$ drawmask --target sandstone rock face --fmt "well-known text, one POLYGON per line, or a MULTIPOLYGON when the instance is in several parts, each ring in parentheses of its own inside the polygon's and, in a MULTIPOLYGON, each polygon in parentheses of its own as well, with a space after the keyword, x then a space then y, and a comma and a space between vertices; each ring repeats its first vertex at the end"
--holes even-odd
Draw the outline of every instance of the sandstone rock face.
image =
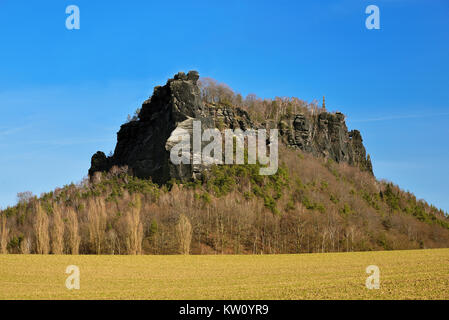
MULTIPOLYGON (((176 75, 163 86, 155 86, 153 96, 143 103, 138 119, 122 125, 117 135, 117 143, 114 153, 111 157, 107 157, 103 152, 99 151, 93 155, 89 172, 89 176, 93 176, 95 172, 109 171, 113 166, 128 166, 132 174, 140 178, 150 178, 155 182, 161 184, 173 178, 181 180, 195 179, 200 177, 202 171, 207 168, 203 165, 194 165, 186 164, 174 165, 170 160, 170 150, 178 142, 181 135, 187 131, 192 138, 192 126, 193 120, 201 120, 202 128, 235 129, 239 128, 243 130, 259 127, 250 118, 245 110, 228 106, 204 105, 201 99, 201 94, 197 82, 200 75, 195 71, 191 71, 186 74, 181 72, 176 75)), ((279 128, 284 141, 288 145, 316 155, 330 158, 338 162, 346 162, 353 165, 357 165, 365 170, 372 171, 371 162, 366 157, 366 153, 360 133, 355 130, 348 133, 343 114, 322 113, 314 116, 299 114, 289 122, 284 121, 270 126, 279 128)))
POLYGON ((338 112, 334 113, 323 112, 315 115, 298 114, 290 124, 284 123, 282 127, 281 133, 286 139, 286 143, 290 146, 311 153, 316 156, 320 156, 331 159, 337 162, 345 162, 351 165, 357 166, 366 171, 372 172, 372 166, 370 158, 367 156, 360 132, 357 130, 348 131, 343 114, 338 112))
POLYGON ((165 148, 167 141, 178 125, 189 119, 195 118, 201 120, 206 125, 211 125, 211 119, 207 117, 200 96, 200 91, 197 83, 199 76, 197 72, 192 71, 187 74, 179 73, 173 79, 169 79, 165 85, 155 87, 152 97, 143 103, 138 120, 129 122, 121 126, 120 130, 117 135, 117 144, 113 156, 108 158, 101 152, 97 152, 92 158, 91 167, 89 171, 89 176, 98 171, 107 171, 113 166, 123 166, 127 165, 133 174, 141 178, 150 178, 157 183, 163 183, 172 178, 189 178, 192 172, 191 168, 186 168, 175 170, 171 167, 169 151, 165 148), (181 176, 176 176, 177 171, 181 176))

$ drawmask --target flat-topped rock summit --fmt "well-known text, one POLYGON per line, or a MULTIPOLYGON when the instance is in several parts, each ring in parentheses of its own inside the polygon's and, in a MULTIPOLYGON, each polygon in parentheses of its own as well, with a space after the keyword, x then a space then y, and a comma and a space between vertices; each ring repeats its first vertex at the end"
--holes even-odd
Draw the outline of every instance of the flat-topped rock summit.
POLYGON ((331 159, 337 162, 346 162, 351 165, 357 166, 366 171, 372 172, 372 167, 369 155, 367 156, 360 132, 356 130, 348 131, 343 114, 337 113, 322 112, 317 114, 298 113, 291 119, 287 121, 256 123, 243 108, 235 107, 228 105, 212 105, 203 102, 200 88, 198 83, 199 75, 195 70, 187 73, 179 72, 163 86, 156 86, 152 96, 142 104, 141 110, 137 118, 122 125, 117 135, 117 143, 113 156, 107 157, 103 152, 99 151, 93 155, 89 172, 91 177, 97 172, 109 171, 113 166, 127 166, 132 174, 140 178, 150 178, 155 182, 160 184, 168 181, 173 178, 181 180, 188 180, 198 178, 205 167, 201 165, 174 165, 170 160, 170 151, 173 144, 172 133, 179 127, 190 131, 192 120, 200 120, 203 128, 235 129, 239 128, 245 130, 252 128, 279 128, 281 141, 290 147, 299 149, 317 156, 331 159))

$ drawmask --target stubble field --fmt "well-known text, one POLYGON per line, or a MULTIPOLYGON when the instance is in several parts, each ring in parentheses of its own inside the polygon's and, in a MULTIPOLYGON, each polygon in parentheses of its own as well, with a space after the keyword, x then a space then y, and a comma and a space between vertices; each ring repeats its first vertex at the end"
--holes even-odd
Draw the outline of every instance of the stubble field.
POLYGON ((104 256, 0 255, 0 299, 228 299, 232 300, 239 299, 449 299, 449 249, 424 250, 284 255, 227 255, 205 256, 104 256), (65 272, 68 265, 77 265, 80 271, 80 290, 68 290, 65 284, 68 276, 65 272), (365 283, 368 275, 365 268, 370 265, 377 265, 380 270, 380 289, 366 289, 365 283))

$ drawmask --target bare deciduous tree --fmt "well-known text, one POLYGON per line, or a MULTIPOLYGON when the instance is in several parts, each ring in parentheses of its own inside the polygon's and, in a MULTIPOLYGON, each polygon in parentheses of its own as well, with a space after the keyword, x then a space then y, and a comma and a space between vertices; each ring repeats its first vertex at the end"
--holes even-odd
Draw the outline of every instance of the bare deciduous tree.
POLYGON ((39 202, 35 206, 35 221, 34 228, 36 240, 36 253, 41 254, 48 254, 50 249, 49 228, 49 221, 47 213, 43 210, 39 202))
POLYGON ((23 254, 30 254, 31 252, 32 244, 31 240, 27 237, 26 237, 21 241, 20 246, 20 253, 23 254))
POLYGON ((179 218, 179 220, 176 226, 176 230, 178 238, 179 244, 179 249, 181 254, 186 254, 187 256, 190 252, 190 247, 192 236, 192 227, 190 222, 188 218, 183 214, 181 214, 179 218))
POLYGON ((143 227, 140 216, 141 200, 140 196, 135 196, 133 201, 132 206, 127 212, 126 220, 127 224, 127 232, 128 236, 127 241, 128 254, 132 254, 134 255, 142 253, 143 229, 143 227))
POLYGON ((7 222, 6 216, 2 214, 1 219, 1 227, 0 246, 0 254, 7 254, 8 237, 9 231, 6 224, 7 222))
POLYGON ((24 191, 26 192, 21 192, 17 193, 17 198, 19 203, 23 203, 21 204, 28 203, 33 197, 33 193, 30 191, 24 191))
POLYGON ((71 208, 67 208, 67 213, 68 225, 67 223, 68 231, 68 237, 69 247, 71 254, 76 255, 79 253, 80 238, 79 231, 79 225, 77 215, 75 211, 71 208))
POLYGON ((106 229, 106 208, 104 200, 100 198, 89 200, 88 205, 88 224, 90 243, 94 250, 96 254, 101 254, 102 245, 104 241, 105 237, 106 229))
POLYGON ((53 218, 51 232, 51 239, 52 253, 55 254, 63 254, 64 250, 64 223, 62 217, 62 210, 60 206, 54 204, 53 209, 53 218))

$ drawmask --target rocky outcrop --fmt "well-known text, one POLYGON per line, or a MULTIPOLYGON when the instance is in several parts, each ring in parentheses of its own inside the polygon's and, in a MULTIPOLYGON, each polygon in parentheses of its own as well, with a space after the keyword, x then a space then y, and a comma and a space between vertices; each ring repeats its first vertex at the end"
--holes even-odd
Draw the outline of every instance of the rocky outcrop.
POLYGON ((369 155, 367 156, 366 152, 360 132, 357 130, 348 131, 345 122, 345 118, 343 114, 338 112, 334 113, 323 112, 318 114, 298 114, 289 122, 283 121, 279 126, 285 142, 290 146, 313 154, 313 155, 331 159, 337 162, 345 162, 351 165, 357 166, 366 171, 372 172, 372 165, 369 155))
POLYGON ((206 106, 206 111, 210 117, 214 120, 215 127, 219 129, 226 128, 232 129, 234 130, 238 128, 245 130, 256 127, 250 118, 250 117, 246 111, 240 108, 234 108, 229 106, 208 104, 206 106))
MULTIPOLYGON (((113 166, 127 166, 133 175, 142 178, 150 178, 157 183, 164 183, 173 178, 182 180, 197 179, 205 169, 204 165, 194 165, 186 164, 174 165, 170 160, 170 150, 178 141, 180 134, 191 133, 193 120, 200 120, 203 128, 235 129, 239 128, 243 130, 257 127, 245 110, 228 106, 208 104, 203 104, 198 84, 199 74, 195 71, 191 71, 186 74, 181 72, 176 75, 163 86, 155 86, 153 96, 144 102, 137 120, 131 121, 122 125, 117 135, 117 143, 113 156, 107 157, 101 150, 93 155, 89 172, 91 177, 97 172, 109 171, 113 166)), ((334 160, 360 166, 364 170, 372 171, 370 160, 366 158, 366 152, 359 132, 355 130, 348 133, 343 114, 339 113, 322 113, 318 115, 298 114, 293 120, 281 122, 277 125, 286 144, 318 156, 323 156, 334 160)))
MULTIPOLYGON (((171 144, 166 145, 172 133, 179 125, 190 119, 198 119, 206 126, 213 126, 213 121, 207 114, 201 101, 200 91, 197 83, 199 76, 196 71, 192 71, 187 74, 180 72, 174 78, 167 81, 166 85, 155 87, 152 97, 143 103, 138 119, 122 125, 117 135, 117 144, 113 156, 108 158, 101 152, 97 152, 92 158, 91 167, 89 171, 91 177, 96 171, 107 171, 113 166, 128 166, 133 175, 143 178, 150 178, 157 183, 164 183, 172 178, 181 179, 195 177, 192 166, 173 169, 169 153, 171 144)), ((202 168, 196 168, 200 172, 202 168)))

